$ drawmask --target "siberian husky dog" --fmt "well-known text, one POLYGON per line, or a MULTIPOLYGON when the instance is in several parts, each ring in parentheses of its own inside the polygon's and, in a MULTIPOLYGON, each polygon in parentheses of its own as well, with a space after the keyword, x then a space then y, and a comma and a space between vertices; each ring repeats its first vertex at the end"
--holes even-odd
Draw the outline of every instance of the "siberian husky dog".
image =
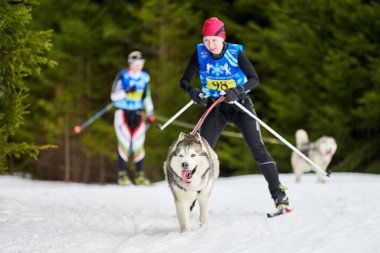
MULTIPOLYGON (((296 131, 296 145, 299 150, 303 153, 311 160, 321 169, 325 171, 330 163, 332 158, 336 151, 337 147, 336 141, 333 137, 323 136, 318 139, 314 142, 309 142, 308 135, 304 129, 300 129, 296 131)), ((312 170, 312 166, 307 162, 300 156, 293 151, 291 158, 291 162, 295 176, 296 182, 299 182, 303 174, 312 170)), ((316 172, 319 182, 325 182, 326 176, 317 170, 316 172)))
POLYGON ((193 135, 181 133, 176 141, 170 146, 168 155, 164 165, 164 172, 169 185, 174 197, 176 207, 176 211, 180 226, 180 231, 185 232, 190 231, 190 212, 194 206, 196 200, 198 200, 200 209, 200 214, 199 221, 201 226, 205 225, 208 220, 210 197, 213 186, 219 175, 219 162, 216 154, 204 138, 197 133, 193 135))

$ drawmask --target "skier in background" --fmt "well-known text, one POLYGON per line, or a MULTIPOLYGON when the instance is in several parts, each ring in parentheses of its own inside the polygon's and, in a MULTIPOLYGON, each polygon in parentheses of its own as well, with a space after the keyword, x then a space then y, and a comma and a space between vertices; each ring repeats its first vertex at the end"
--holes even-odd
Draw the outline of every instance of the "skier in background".
POLYGON ((118 185, 130 185, 131 181, 128 175, 128 159, 132 157, 136 167, 134 182, 138 185, 147 185, 151 182, 145 177, 143 161, 144 163, 145 152, 144 148, 145 134, 147 128, 146 119, 151 124, 154 120, 154 108, 151 96, 150 88, 148 84, 150 80, 150 76, 143 68, 145 62, 140 51, 132 51, 128 57, 129 69, 124 69, 119 72, 114 81, 111 94, 111 99, 117 109, 114 116, 114 125, 118 143, 118 185))

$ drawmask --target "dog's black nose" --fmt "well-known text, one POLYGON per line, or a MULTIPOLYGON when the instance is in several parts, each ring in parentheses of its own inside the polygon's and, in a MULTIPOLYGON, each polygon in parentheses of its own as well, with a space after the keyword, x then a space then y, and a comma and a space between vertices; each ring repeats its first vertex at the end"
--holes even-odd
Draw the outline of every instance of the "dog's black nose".
POLYGON ((183 162, 182 164, 182 168, 187 169, 189 165, 188 162, 183 162))

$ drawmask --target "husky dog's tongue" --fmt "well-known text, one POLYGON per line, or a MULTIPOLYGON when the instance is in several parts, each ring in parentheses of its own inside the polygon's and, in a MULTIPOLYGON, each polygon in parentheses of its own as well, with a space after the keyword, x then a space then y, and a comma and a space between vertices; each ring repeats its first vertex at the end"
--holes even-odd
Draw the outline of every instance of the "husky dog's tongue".
POLYGON ((192 181, 188 179, 189 174, 193 171, 191 170, 182 170, 182 179, 185 183, 189 185, 191 182, 192 181))
POLYGON ((192 169, 194 170, 186 169, 182 170, 182 179, 185 183, 189 185, 190 183, 191 185, 191 180, 190 180, 195 172, 196 170, 196 168, 192 169))

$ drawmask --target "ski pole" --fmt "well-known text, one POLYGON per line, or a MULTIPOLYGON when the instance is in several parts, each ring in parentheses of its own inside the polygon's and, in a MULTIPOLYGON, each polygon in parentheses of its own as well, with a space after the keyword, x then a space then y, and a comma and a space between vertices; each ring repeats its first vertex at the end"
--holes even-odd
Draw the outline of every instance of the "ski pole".
POLYGON ((188 103, 180 110, 173 116, 163 125, 157 124, 159 125, 157 125, 160 130, 163 130, 172 122, 180 115, 191 106, 194 102, 192 100, 188 103))
POLYGON ((87 120, 81 125, 76 125, 74 128, 74 132, 77 134, 79 134, 81 131, 103 115, 113 107, 114 103, 112 102, 91 117, 87 120))
POLYGON ((291 144, 276 132, 266 124, 262 121, 255 115, 238 102, 237 101, 233 101, 232 103, 239 107, 239 108, 245 112, 254 119, 258 122, 264 127, 281 141, 285 144, 291 149, 299 155, 310 164, 318 171, 325 175, 329 176, 330 174, 326 172, 319 168, 319 166, 317 165, 306 156, 299 150, 291 144))

